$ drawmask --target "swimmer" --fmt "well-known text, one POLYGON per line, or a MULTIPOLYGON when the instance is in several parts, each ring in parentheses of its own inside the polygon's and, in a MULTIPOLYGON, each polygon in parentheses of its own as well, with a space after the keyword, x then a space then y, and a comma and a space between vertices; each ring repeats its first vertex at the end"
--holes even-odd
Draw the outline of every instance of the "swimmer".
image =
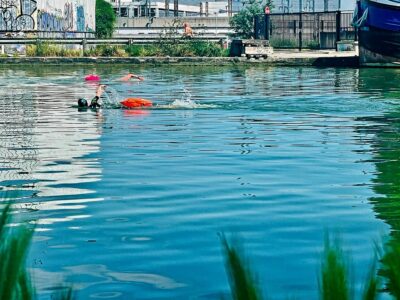
POLYGON ((133 78, 138 79, 140 81, 144 81, 144 77, 129 73, 129 74, 126 75, 119 79, 121 81, 128 81, 133 78))
POLYGON ((100 98, 104 91, 106 86, 104 85, 99 85, 96 89, 96 94, 95 96, 91 101, 89 106, 88 103, 86 99, 82 98, 81 97, 78 101, 78 107, 81 108, 87 108, 87 107, 95 109, 101 107, 101 103, 99 103, 100 98))

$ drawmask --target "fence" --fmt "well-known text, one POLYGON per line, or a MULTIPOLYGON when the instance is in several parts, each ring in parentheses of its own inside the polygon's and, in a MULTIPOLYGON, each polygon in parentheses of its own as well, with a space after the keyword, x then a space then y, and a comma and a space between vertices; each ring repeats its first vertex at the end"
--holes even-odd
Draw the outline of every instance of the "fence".
POLYGON ((338 12, 295 13, 285 14, 273 14, 269 15, 270 21, 269 27, 267 24, 268 20, 268 15, 260 15, 255 18, 254 25, 256 39, 263 39, 267 38, 269 33, 269 38, 272 45, 276 48, 308 48, 331 49, 336 48, 336 43, 341 40, 354 40, 356 37, 355 31, 351 24, 352 22, 352 12, 338 12))

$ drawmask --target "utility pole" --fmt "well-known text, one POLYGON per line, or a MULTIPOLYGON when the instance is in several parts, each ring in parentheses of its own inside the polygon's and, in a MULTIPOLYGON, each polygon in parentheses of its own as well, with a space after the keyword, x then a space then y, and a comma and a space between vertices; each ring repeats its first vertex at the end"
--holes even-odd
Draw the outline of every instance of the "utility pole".
POLYGON ((165 17, 169 17, 169 0, 165 0, 165 17))
POLYGON ((150 21, 151 18, 151 0, 148 0, 148 15, 150 21))
POLYGON ((178 9, 179 11, 178 0, 174 0, 174 17, 178 17, 179 16, 178 9))
POLYGON ((338 9, 340 12, 341 8, 341 0, 338 0, 338 9))
POLYGON ((302 49, 302 31, 303 23, 302 25, 303 4, 302 0, 299 0, 299 51, 303 50, 302 49))
POLYGON ((121 0, 119 0, 118 5, 118 16, 121 17, 121 0))
POLYGON ((228 0, 228 10, 227 8, 228 12, 228 17, 232 17, 232 0, 228 0))

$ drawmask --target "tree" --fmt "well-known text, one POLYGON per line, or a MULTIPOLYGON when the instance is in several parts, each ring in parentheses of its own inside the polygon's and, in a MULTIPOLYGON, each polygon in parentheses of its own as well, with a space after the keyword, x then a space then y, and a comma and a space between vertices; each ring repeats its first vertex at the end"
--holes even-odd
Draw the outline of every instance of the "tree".
POLYGON ((249 0, 249 1, 242 10, 231 18, 230 23, 231 26, 234 30, 237 36, 244 38, 250 38, 254 36, 254 17, 257 15, 264 15, 264 9, 267 5, 271 8, 273 4, 273 0, 249 0))
POLYGON ((112 36, 114 29, 114 28, 116 21, 116 16, 114 11, 112 5, 104 0, 96 0, 96 37, 101 38, 107 38, 112 36))

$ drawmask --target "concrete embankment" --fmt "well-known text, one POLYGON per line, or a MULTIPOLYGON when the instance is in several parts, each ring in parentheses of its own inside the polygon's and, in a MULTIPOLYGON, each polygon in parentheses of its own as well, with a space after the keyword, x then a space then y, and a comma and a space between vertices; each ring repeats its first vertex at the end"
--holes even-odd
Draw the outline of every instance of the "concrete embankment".
POLYGON ((0 64, 16 64, 20 65, 25 64, 29 65, 34 64, 46 64, 50 65, 69 64, 107 64, 160 65, 176 64, 179 65, 210 65, 214 66, 233 65, 259 65, 282 66, 308 66, 331 67, 358 67, 358 56, 356 52, 315 51, 292 52, 286 51, 277 51, 267 58, 224 57, 127 57, 74 57, 70 58, 66 57, 4 57, 0 58, 0 64))

